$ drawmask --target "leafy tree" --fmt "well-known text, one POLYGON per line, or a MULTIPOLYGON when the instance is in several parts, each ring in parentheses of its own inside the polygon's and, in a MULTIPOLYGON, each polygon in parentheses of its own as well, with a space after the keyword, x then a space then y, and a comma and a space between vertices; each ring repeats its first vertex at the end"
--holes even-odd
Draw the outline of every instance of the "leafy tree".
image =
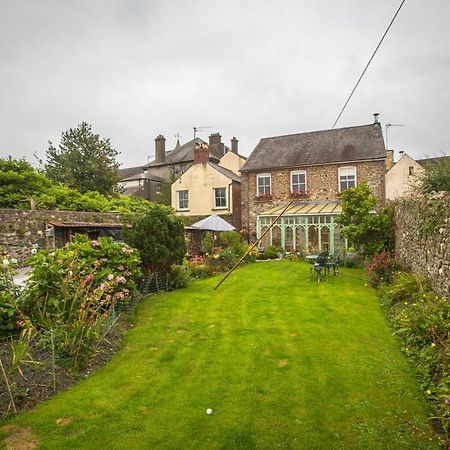
POLYGON ((103 194, 111 194, 116 192, 119 177, 117 173, 118 165, 116 158, 118 152, 112 148, 109 139, 101 139, 99 135, 92 132, 91 125, 84 122, 76 128, 72 128, 62 133, 60 144, 57 149, 49 140, 49 147, 46 153, 47 161, 45 165, 45 170, 48 177, 55 182, 60 182, 83 193, 90 191, 97 191, 103 194))
POLYGON ((176 216, 172 208, 167 206, 154 203, 151 203, 149 210, 146 214, 137 218, 132 224, 132 229, 124 229, 123 233, 123 237, 126 242, 139 250, 144 271, 148 273, 160 271, 169 269, 172 264, 181 263, 186 253, 186 244, 184 234, 184 222, 183 218, 176 216))
POLYGON ((52 183, 44 175, 32 168, 30 164, 23 160, 10 160, 0 159, 0 208, 9 208, 30 209, 30 199, 35 197, 36 193, 42 192, 47 189, 52 183))
POLYGON ((433 191, 450 191, 450 156, 444 156, 439 158, 434 158, 425 164, 425 171, 423 175, 419 176, 419 180, 420 190, 425 193, 429 193, 433 191))
POLYGON ((362 182, 356 188, 348 189, 341 194, 342 206, 342 213, 337 217, 336 221, 341 227, 341 232, 351 243, 359 248, 365 256, 370 256, 383 250, 391 250, 393 246, 394 237, 394 227, 392 217, 392 208, 388 207, 375 211, 378 201, 371 191, 366 182, 362 182))

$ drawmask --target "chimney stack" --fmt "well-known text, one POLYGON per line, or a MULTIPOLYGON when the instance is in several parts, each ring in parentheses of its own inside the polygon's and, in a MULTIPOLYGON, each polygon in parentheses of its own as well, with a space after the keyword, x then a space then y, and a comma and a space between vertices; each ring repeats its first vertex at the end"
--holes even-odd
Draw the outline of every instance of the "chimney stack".
POLYGON ((164 163, 165 161, 165 139, 163 135, 158 135, 156 139, 155 140, 155 163, 164 163))
POLYGON ((379 113, 375 113, 373 114, 374 118, 374 124, 378 124, 379 122, 378 116, 379 118, 379 113))
POLYGON ((403 157, 404 153, 404 151, 399 151, 400 157, 403 157))
POLYGON ((386 167, 386 171, 390 170, 394 165, 394 150, 386 150, 386 158, 385 163, 386 167))
POLYGON ((197 143, 195 146, 194 151, 194 165, 199 164, 207 164, 209 160, 209 152, 208 145, 206 144, 202 144, 202 145, 197 143))
POLYGON ((218 133, 212 133, 209 137, 209 145, 210 153, 216 157, 217 158, 221 158, 224 154, 225 153, 224 149, 224 145, 221 141, 221 135, 218 133))
POLYGON ((238 154, 238 141, 235 136, 231 140, 231 152, 238 154))

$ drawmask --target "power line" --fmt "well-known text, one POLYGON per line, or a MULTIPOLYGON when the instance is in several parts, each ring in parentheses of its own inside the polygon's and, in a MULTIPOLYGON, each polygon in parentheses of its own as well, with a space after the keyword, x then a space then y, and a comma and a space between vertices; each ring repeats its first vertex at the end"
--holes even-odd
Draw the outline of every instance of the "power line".
POLYGON ((337 118, 333 125, 332 129, 334 129, 337 123, 345 109, 351 98, 356 89, 364 75, 375 55, 392 25, 397 16, 399 12, 406 0, 402 0, 402 1, 395 14, 388 26, 377 46, 371 57, 359 78, 357 82, 344 105, 337 118))

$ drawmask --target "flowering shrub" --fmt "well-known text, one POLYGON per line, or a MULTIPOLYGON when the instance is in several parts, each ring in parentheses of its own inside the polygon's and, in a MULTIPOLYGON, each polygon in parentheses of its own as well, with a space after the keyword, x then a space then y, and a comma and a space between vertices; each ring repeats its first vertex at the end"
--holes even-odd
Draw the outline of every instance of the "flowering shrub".
POLYGON ((42 250, 30 259, 31 269, 29 276, 28 288, 24 293, 20 308, 28 316, 34 329, 41 331, 43 346, 48 345, 49 335, 53 336, 57 358, 70 367, 77 368, 85 362, 94 349, 94 343, 102 337, 105 323, 116 305, 121 306, 127 305, 132 294, 136 289, 138 279, 140 275, 140 259, 137 251, 124 244, 116 243, 110 238, 101 238, 92 241, 86 235, 76 235, 74 241, 59 249, 51 250, 42 250))
POLYGON ((19 290, 18 286, 14 284, 13 275, 14 277, 14 271, 8 259, 4 258, 3 260, 0 260, 0 336, 12 333, 17 327, 17 322, 19 319, 17 309, 17 299, 19 294, 19 290))
POLYGON ((81 303, 86 298, 79 298, 81 292, 92 300, 93 295, 96 299, 95 304, 101 304, 101 310, 107 310, 111 304, 118 302, 125 305, 131 294, 136 288, 136 283, 140 275, 140 262, 138 252, 124 244, 115 243, 111 238, 100 238, 96 240, 90 240, 87 236, 77 235, 73 241, 60 249, 40 251, 30 259, 31 270, 24 308, 32 316, 38 311, 43 312, 48 316, 60 310, 60 302, 70 302, 81 303))
POLYGON ((429 285, 424 278, 403 272, 395 273, 391 283, 381 285, 378 291, 383 305, 395 330, 395 334, 401 339, 406 356, 412 361, 420 380, 424 393, 432 403, 437 416, 448 439, 450 438, 450 364, 449 360, 450 348, 450 304, 447 299, 438 297, 429 289, 429 285))
POLYGON ((399 268, 393 257, 387 252, 384 249, 380 254, 376 254, 367 262, 366 267, 366 271, 368 278, 369 283, 372 287, 376 287, 383 283, 389 283, 392 279, 393 273, 399 268))

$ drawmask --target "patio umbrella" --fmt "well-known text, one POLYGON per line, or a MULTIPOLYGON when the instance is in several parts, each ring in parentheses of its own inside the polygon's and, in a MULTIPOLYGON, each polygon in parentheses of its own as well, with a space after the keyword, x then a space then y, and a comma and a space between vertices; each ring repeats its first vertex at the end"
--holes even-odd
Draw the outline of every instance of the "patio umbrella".
POLYGON ((196 230, 213 231, 217 232, 224 231, 228 231, 235 230, 235 227, 217 215, 214 214, 193 224, 189 227, 185 227, 188 229, 196 230))

